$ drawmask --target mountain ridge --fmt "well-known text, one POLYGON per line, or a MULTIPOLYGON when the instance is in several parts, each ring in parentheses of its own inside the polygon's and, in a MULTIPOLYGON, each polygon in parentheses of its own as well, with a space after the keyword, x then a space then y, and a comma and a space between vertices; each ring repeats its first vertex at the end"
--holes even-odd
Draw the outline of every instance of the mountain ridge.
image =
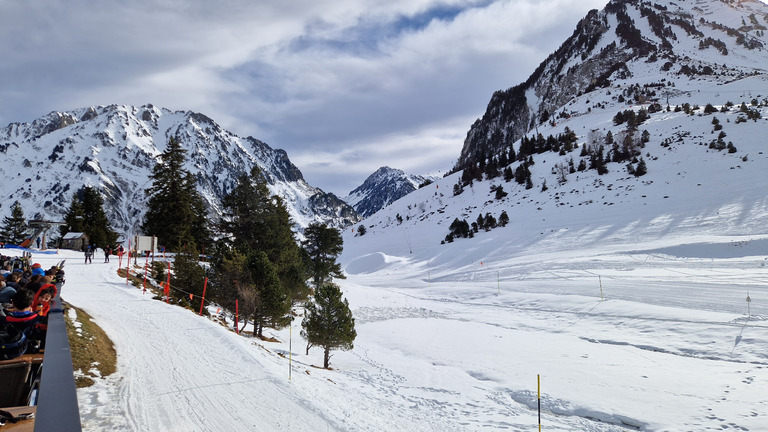
POLYGON ((186 167, 197 179, 198 187, 209 208, 209 213, 214 219, 220 214, 221 198, 233 188, 239 175, 249 173, 252 166, 257 165, 262 169, 271 192, 282 197, 299 230, 313 222, 321 222, 340 228, 355 224, 360 218, 353 209, 336 196, 308 184, 298 168, 292 164, 285 151, 273 149, 265 143, 253 137, 242 138, 223 129, 206 115, 189 111, 171 111, 148 104, 141 106, 114 105, 82 108, 64 112, 52 112, 29 123, 12 123, 0 130, 0 153, 10 160, 19 160, 20 164, 0 166, 0 173, 6 180, 7 205, 18 199, 29 218, 60 220, 66 211, 73 193, 86 184, 99 188, 105 199, 105 211, 118 231, 127 234, 138 232, 146 202, 144 191, 148 186, 149 175, 170 137, 177 137, 188 152, 186 167))
POLYGON ((434 181, 438 177, 408 174, 401 170, 385 166, 379 168, 373 173, 359 186, 350 192, 344 199, 348 203, 363 217, 368 217, 395 201, 412 192, 424 184, 434 181))
POLYGON ((610 86, 612 82, 630 82, 634 76, 644 80, 649 66, 655 66, 664 76, 639 84, 658 84, 662 77, 674 82, 675 88, 666 87, 667 92, 685 92, 687 86, 701 78, 721 78, 735 80, 752 74, 768 72, 768 57, 763 49, 768 43, 764 33, 768 22, 768 6, 756 0, 731 1, 725 0, 701 1, 688 8, 671 1, 611 0, 602 11, 592 10, 578 23, 574 32, 560 47, 538 66, 525 82, 494 93, 483 116, 475 121, 468 132, 459 158, 452 172, 464 169, 489 155, 496 154, 542 124, 570 114, 561 110, 572 98, 610 86), (739 60, 735 63, 724 63, 735 57, 739 60), (711 21, 716 17, 726 22, 711 21))

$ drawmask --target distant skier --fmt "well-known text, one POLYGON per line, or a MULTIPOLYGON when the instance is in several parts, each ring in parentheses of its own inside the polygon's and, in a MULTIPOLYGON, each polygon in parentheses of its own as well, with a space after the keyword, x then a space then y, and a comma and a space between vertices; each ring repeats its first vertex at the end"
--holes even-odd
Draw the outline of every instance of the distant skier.
POLYGON ((111 247, 107 246, 104 249, 105 259, 104 263, 109 263, 109 259, 112 252, 111 247))
POLYGON ((85 250, 85 264, 92 263, 92 257, 94 252, 91 246, 89 245, 88 245, 85 250))

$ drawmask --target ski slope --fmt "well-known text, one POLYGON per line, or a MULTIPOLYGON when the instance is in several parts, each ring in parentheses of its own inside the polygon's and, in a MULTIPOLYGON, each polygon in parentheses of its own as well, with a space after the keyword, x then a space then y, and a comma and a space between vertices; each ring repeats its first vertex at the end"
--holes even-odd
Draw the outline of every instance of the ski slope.
MULTIPOLYGON (((764 136, 768 110, 763 104, 761 120, 739 123, 737 110, 716 114, 739 151, 733 154, 711 150, 706 145, 714 135, 711 116, 668 111, 656 113, 644 124, 652 138, 643 151, 649 174, 636 179, 615 163, 603 177, 591 171, 569 174, 567 183, 557 183, 551 167, 571 156, 539 155, 533 169, 535 186, 531 191, 499 179, 474 183, 456 197, 451 192, 460 172, 404 197, 365 220, 366 235, 344 232, 344 253, 338 258, 348 278, 338 281, 356 319, 357 337, 353 351, 332 353, 331 370, 323 370, 321 349, 305 352, 298 319, 291 328, 264 331, 275 343, 235 335, 228 327, 154 299, 117 277, 117 262, 83 265, 81 253, 33 254, 45 268, 66 257, 67 280, 62 298, 86 310, 114 341, 118 354, 118 372, 77 393, 85 431, 536 431, 539 376, 541 381, 542 431, 768 431, 768 348, 768 203, 765 175, 768 159, 764 136), (474 221, 478 214, 498 214, 508 210, 511 222, 505 227, 440 245, 455 217, 474 221), (501 184, 510 196, 498 201, 489 186, 501 184)), ((764 75, 719 86, 711 93, 692 93, 670 103, 747 102, 767 81, 764 75)), ((574 116, 541 133, 560 133, 566 126, 579 133, 582 144, 592 130, 622 132, 611 120, 618 107, 585 116, 574 116)), ((570 109, 584 113, 588 101, 579 99, 570 109)))
MULTIPOLYGON (((297 328, 267 332, 280 342, 265 342, 235 335, 231 330, 191 312, 153 299, 116 276, 117 262, 82 265, 80 254, 34 255, 44 266, 67 257, 64 300, 87 310, 112 338, 118 352, 118 372, 77 393, 85 431, 183 431, 258 430, 271 431, 357 431, 410 430, 428 431, 533 430, 537 427, 537 376, 541 376, 542 424, 547 431, 694 430, 768 430, 768 394, 761 388, 768 378, 768 298, 764 236, 724 237, 665 244, 656 239, 647 249, 636 241, 604 248, 537 244, 535 254, 518 253, 504 261, 475 261, 460 267, 430 264, 404 248, 404 239, 389 235, 389 240, 348 238, 344 258, 348 279, 340 281, 355 316, 358 335, 353 351, 333 353, 330 370, 323 370, 319 348, 306 355, 297 328), (364 248, 389 251, 365 253, 364 248), (292 349, 289 381, 289 345, 292 349)), ((455 253, 465 257, 474 248, 425 247, 435 255, 455 253)), ((482 243, 490 251, 501 238, 491 236, 482 243)))

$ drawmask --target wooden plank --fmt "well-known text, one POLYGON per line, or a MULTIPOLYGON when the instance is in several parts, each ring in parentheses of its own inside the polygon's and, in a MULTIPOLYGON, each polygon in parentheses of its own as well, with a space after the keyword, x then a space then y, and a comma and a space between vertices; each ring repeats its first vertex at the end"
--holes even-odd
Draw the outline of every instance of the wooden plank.
MULTIPOLYGON (((34 430, 35 419, 34 418, 27 420, 23 420, 13 423, 8 422, 5 426, 0 427, 1 432, 33 432, 34 430)), ((7 411, 15 416, 26 413, 31 413, 36 414, 37 407, 33 406, 23 406, 19 407, 1 408, 2 410, 7 411)))

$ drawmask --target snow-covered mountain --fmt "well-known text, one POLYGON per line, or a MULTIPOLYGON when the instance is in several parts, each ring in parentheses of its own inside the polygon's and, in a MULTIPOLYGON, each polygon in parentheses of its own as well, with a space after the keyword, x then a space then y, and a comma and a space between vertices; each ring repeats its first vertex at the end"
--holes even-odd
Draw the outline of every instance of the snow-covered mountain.
MULTIPOLYGON (((661 226, 672 210, 686 208, 689 215, 669 223, 699 224, 703 232, 717 233, 732 229, 761 232, 768 221, 764 174, 768 169, 768 142, 764 136, 768 126, 768 5, 757 1, 694 1, 690 2, 614 0, 601 11, 592 11, 580 22, 573 36, 540 66, 525 84, 494 94, 485 116, 471 127, 455 173, 437 181, 434 187, 419 189, 366 220, 368 234, 363 239, 375 243, 375 236, 424 230, 422 223, 442 225, 439 236, 432 231, 419 242, 445 242, 455 219, 478 224, 490 214, 497 222, 504 211, 517 231, 534 219, 552 223, 549 233, 581 228, 599 220, 616 230, 634 224, 661 226), (552 113, 546 121, 530 122, 544 112, 552 113), (636 211, 640 220, 622 220, 636 211), (623 215, 615 221, 609 221, 613 213, 623 215), (522 112, 525 121, 515 121, 522 112)), ((508 227, 495 227, 493 236, 520 236, 508 227)), ((477 240, 453 239, 464 248, 477 240)), ((482 237, 485 230, 481 227, 474 235, 482 237)), ((408 239, 408 248, 417 242, 408 239)))
MULTIPOLYGON (((757 0, 708 0, 674 1, 611 0, 602 11, 592 10, 579 22, 573 34, 533 72, 525 82, 505 90, 494 93, 482 118, 474 123, 468 133, 455 170, 463 169, 501 151, 526 134, 535 133, 545 123, 560 123, 568 117, 586 115, 592 111, 634 106, 656 100, 665 105, 668 98, 695 92, 711 92, 713 88, 721 84, 768 72, 768 39, 765 34, 768 23, 768 5, 757 0), (581 110, 575 110, 574 98, 581 98, 581 110)), ((709 100, 716 102, 714 93, 709 100)))
POLYGON ((434 181, 436 177, 408 174, 401 170, 385 166, 380 168, 372 174, 358 187, 353 190, 344 200, 349 204, 363 217, 367 217, 375 213, 384 207, 419 188, 423 184, 434 181))
POLYGON ((338 227, 345 227, 358 221, 359 217, 353 209, 337 197, 308 184, 297 167, 291 163, 285 151, 273 149, 263 142, 251 137, 241 138, 221 128, 216 122, 202 114, 186 111, 173 112, 148 105, 139 107, 112 105, 85 108, 67 112, 53 112, 30 123, 13 123, 0 130, 0 150, 6 163, 0 166, 0 175, 4 180, 4 199, 0 211, 7 213, 11 203, 18 199, 28 219, 62 220, 75 191, 85 184, 100 188, 105 198, 105 210, 115 229, 126 234, 138 232, 146 203, 145 189, 150 186, 149 175, 171 136, 178 137, 187 154, 186 168, 197 177, 199 190, 206 200, 213 219, 219 214, 221 198, 236 184, 237 177, 258 165, 265 174, 271 191, 283 198, 294 221, 300 229, 317 220, 338 227))
MULTIPOLYGON (((518 89, 522 102, 494 95, 492 108, 469 135, 457 172, 418 189, 367 217, 364 237, 345 229, 343 254, 338 258, 348 278, 339 281, 356 319, 357 337, 354 349, 335 353, 333 371, 317 368, 323 354, 296 348, 294 329, 267 330, 268 342, 237 337, 219 324, 171 307, 119 282, 111 264, 93 267, 73 263, 63 295, 89 311, 124 350, 125 362, 115 378, 99 379, 98 387, 79 390, 84 425, 97 429, 419 431, 532 430, 544 422, 546 430, 612 432, 669 430, 765 430, 766 393, 758 385, 768 380, 765 322, 768 322, 768 289, 765 288, 766 245, 768 245, 768 171, 767 7, 755 1, 614 1, 581 22, 576 35, 591 24, 615 29, 569 40, 588 49, 586 56, 560 57, 564 74, 518 89), (576 76, 565 73, 589 64, 596 49, 618 55, 594 87, 568 90, 576 76), (131 309, 114 310, 115 299, 140 306, 153 314, 174 314, 173 325, 159 326, 150 334, 138 334, 145 322, 131 309), (660 34, 675 48, 675 59, 647 56, 645 49, 626 46, 623 33, 662 44, 660 34), (447 237, 457 219, 484 226, 472 230, 472 238, 447 237), (502 153, 507 166, 524 173, 523 185, 501 175, 502 153), (650 12, 665 14, 659 32, 650 12), (526 155, 510 165, 508 149, 526 155), (506 225, 486 223, 507 213, 506 225), (546 109, 548 121, 529 123, 546 109), (495 133, 504 137, 497 152, 495 133), (255 371, 243 381, 242 370, 255 371), (637 173, 642 160, 648 172, 637 173)), ((560 64, 545 62, 538 73, 560 64)))

